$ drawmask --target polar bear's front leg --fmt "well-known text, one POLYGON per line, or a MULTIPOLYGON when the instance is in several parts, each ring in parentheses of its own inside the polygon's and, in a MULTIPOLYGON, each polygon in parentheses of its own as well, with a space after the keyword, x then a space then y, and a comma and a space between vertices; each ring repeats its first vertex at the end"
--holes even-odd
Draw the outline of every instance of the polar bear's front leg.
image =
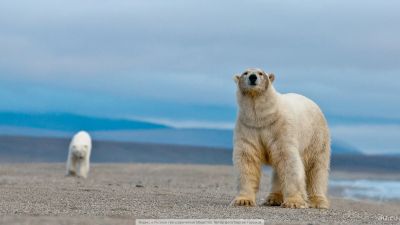
POLYGON ((67 167, 66 176, 76 176, 77 171, 76 170, 76 159, 75 161, 74 157, 70 156, 69 157, 67 161, 67 167))
POLYGON ((307 197, 305 179, 305 172, 302 160, 299 153, 297 149, 293 147, 288 147, 284 148, 281 148, 273 154, 274 166, 282 186, 283 202, 281 206, 287 208, 307 208, 307 197))
POLYGON ((238 194, 231 204, 231 205, 236 206, 256 206, 256 194, 259 188, 260 179, 261 173, 261 161, 255 149, 249 148, 245 149, 243 148, 235 149, 234 154, 234 165, 236 172, 237 179, 238 185, 238 194))
POLYGON ((78 176, 83 178, 87 178, 89 170, 89 162, 85 159, 84 159, 79 162, 79 171, 78 176))
POLYGON ((271 186, 270 192, 264 204, 264 205, 269 206, 281 206, 281 205, 283 202, 283 198, 281 184, 277 173, 274 170, 272 173, 271 186))

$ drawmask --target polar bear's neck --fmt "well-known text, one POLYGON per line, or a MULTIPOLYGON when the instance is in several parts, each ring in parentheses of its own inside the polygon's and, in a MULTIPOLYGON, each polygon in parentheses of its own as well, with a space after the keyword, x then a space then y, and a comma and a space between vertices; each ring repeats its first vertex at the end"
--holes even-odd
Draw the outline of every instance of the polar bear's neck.
POLYGON ((246 96, 239 93, 238 94, 239 113, 238 118, 240 122, 247 126, 255 128, 261 128, 267 126, 271 123, 276 120, 276 116, 278 113, 278 99, 279 93, 273 88, 272 84, 262 95, 256 97, 246 96))

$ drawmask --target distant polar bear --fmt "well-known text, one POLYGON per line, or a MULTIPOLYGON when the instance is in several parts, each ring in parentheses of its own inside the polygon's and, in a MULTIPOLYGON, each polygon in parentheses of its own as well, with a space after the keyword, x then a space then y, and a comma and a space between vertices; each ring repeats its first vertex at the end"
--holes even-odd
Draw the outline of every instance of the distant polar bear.
POLYGON ((330 161, 330 136, 327 123, 323 114, 318 106, 308 98, 297 94, 281 94, 276 91, 272 84, 275 78, 274 74, 267 74, 260 69, 248 69, 243 74, 234 76, 238 87, 237 98, 239 108, 234 137, 234 148, 233 159, 238 178, 238 196, 233 200, 232 205, 239 206, 254 206, 260 180, 262 164, 272 165, 273 170, 270 192, 264 205, 275 206, 281 206, 287 208, 328 208, 327 189, 330 161))
POLYGON ((76 176, 80 177, 87 178, 89 170, 90 164, 90 157, 92 145, 91 137, 88 133, 84 131, 79 131, 73 138, 71 142, 69 147, 69 151, 67 163, 67 175, 72 176, 76 176))

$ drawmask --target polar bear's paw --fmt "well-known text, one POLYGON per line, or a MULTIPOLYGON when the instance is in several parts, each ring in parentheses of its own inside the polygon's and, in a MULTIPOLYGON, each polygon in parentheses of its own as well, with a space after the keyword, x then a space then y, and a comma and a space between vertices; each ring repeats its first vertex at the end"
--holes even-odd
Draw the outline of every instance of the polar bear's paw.
POLYGON ((327 197, 319 196, 311 196, 309 199, 309 204, 310 208, 324 209, 328 209, 329 207, 329 201, 325 198, 327 197))
POLYGON ((239 196, 237 197, 232 201, 231 206, 246 206, 251 207, 249 206, 254 206, 256 205, 254 200, 250 199, 250 198, 242 196, 239 196))
POLYGON ((306 202, 302 197, 298 196, 299 197, 291 197, 284 199, 284 201, 281 206, 284 208, 308 208, 308 206, 306 202))
POLYGON ((66 175, 67 176, 76 176, 77 175, 75 171, 69 170, 66 175))
POLYGON ((281 206, 282 202, 283 202, 283 198, 282 194, 278 193, 273 193, 269 194, 266 200, 263 204, 263 205, 268 206, 281 206))

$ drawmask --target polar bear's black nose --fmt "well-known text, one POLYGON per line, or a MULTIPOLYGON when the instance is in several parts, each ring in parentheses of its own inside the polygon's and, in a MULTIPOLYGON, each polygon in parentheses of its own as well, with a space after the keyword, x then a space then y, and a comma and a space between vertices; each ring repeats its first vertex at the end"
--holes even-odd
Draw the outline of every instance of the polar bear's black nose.
POLYGON ((251 74, 249 77, 249 80, 252 85, 254 85, 256 80, 257 80, 257 76, 255 74, 251 74))

